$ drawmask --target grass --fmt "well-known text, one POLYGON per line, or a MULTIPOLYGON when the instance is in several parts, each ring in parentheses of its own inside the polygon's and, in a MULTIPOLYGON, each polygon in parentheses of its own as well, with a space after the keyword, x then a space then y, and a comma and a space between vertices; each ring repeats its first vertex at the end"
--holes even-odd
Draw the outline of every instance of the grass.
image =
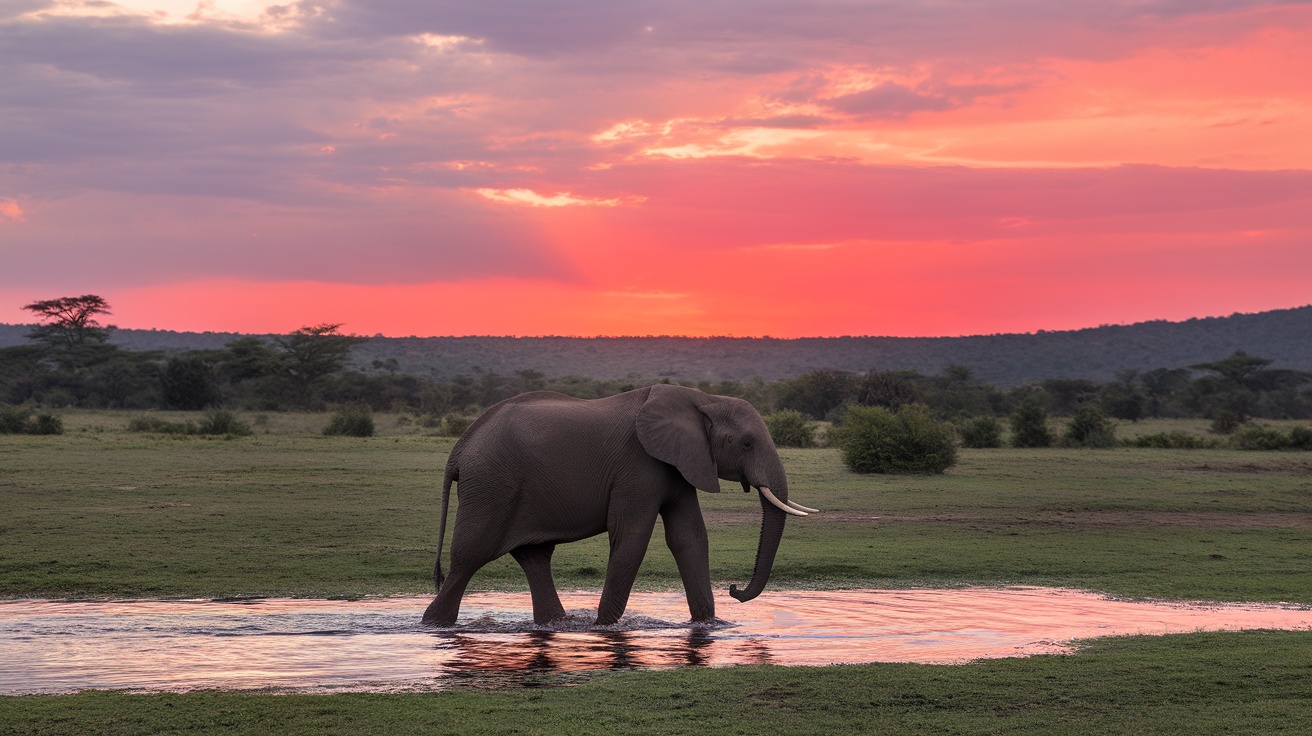
MULTIPOLYGON (((1312 732, 1312 635, 1304 631, 1100 639, 1075 656, 988 661, 965 666, 877 665, 822 668, 757 667, 607 675, 576 688, 411 695, 278 696, 244 693, 131 696, 115 693, 0 699, 0 733, 57 733, 632 732, 848 733, 854 730, 981 732, 1312 732)), ((0 596, 107 597, 328 596, 431 592, 430 568, 436 534, 441 467, 453 442, 397 415, 376 415, 377 437, 323 437, 327 414, 243 415, 257 434, 230 438, 128 433, 128 413, 64 413, 65 436, 0 436, 0 596)), ((866 476, 849 473, 834 449, 784 449, 793 498, 825 513, 789 521, 770 587, 850 587, 1019 583, 1077 586, 1133 597, 1312 602, 1312 453, 1121 449, 962 450, 957 466, 941 476, 866 476)), ((751 569, 760 519, 756 500, 727 489, 719 495, 701 494, 712 546, 712 578, 744 583, 751 569)), ((603 537, 559 547, 554 564, 561 588, 599 589, 607 552, 603 537)), ((679 588, 677 572, 658 530, 638 580, 641 588, 679 588)), ((473 588, 523 589, 523 573, 507 558, 484 569, 473 588)), ((1139 423, 1135 432, 1205 431, 1205 422, 1139 423)), ((196 414, 157 412, 164 421, 196 420, 196 414)))
MULTIPOLYGON (((453 440, 382 416, 376 438, 323 437, 327 415, 273 415, 250 437, 216 438, 128 433, 126 416, 74 415, 65 436, 6 435, 0 443, 0 595, 66 597, 329 596, 431 592, 430 568, 438 516, 440 471, 453 440)), ((1085 587, 1119 595, 1224 600, 1312 601, 1312 456, 1297 452, 1121 449, 962 450, 960 464, 941 476, 856 475, 845 470, 834 449, 784 449, 794 499, 825 512, 789 523, 770 585, 774 587, 842 587, 1024 583, 1085 587)), ((701 497, 712 543, 712 577, 726 585, 749 577, 758 534, 757 501, 728 489, 701 497)), ((559 547, 554 565, 561 588, 599 588, 608 552, 605 536, 559 547)), ((641 588, 679 588, 678 572, 658 530, 638 578, 641 588)), ((523 590, 523 572, 507 557, 483 569, 473 587, 523 590)))

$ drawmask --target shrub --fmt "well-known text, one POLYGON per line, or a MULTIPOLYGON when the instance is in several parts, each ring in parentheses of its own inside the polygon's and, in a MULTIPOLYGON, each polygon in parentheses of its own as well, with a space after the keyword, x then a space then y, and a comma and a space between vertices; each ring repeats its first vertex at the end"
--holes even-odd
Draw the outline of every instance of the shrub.
POLYGON ((1289 438, 1283 433, 1272 427, 1260 425, 1252 425, 1236 431, 1231 435, 1231 442, 1237 449, 1246 450, 1260 450, 1264 451, 1285 449, 1290 447, 1289 438))
POLYGON ((1143 448, 1172 449, 1201 449, 1214 448, 1218 444, 1216 440, 1198 436, 1179 430, 1141 436, 1124 442, 1128 446, 1143 448))
POLYGON ((1292 449, 1307 450, 1312 450, 1312 428, 1304 426, 1296 426, 1291 429, 1289 437, 1289 445, 1292 449))
POLYGON ((224 410, 217 410, 206 413, 205 418, 197 428, 196 433, 204 435, 221 435, 242 436, 251 435, 253 432, 249 424, 238 419, 232 412, 224 410))
POLYGON ((64 427, 61 419, 50 414, 42 414, 30 419, 28 412, 15 407, 0 406, 0 434, 19 434, 52 435, 64 433, 64 427))
POLYGON ((1047 447, 1053 443, 1053 436, 1048 427, 1048 419, 1046 411, 1038 400, 1032 397, 1023 402, 1010 417, 1010 422, 1013 434, 1012 443, 1014 447, 1022 448, 1047 447))
POLYGON ((981 416, 973 419, 960 426, 958 432, 963 446, 969 448, 998 448, 1002 446, 1002 425, 994 416, 981 416))
POLYGON ((375 429, 372 413, 368 408, 360 407, 340 410, 331 419, 323 431, 324 435, 334 436, 370 437, 374 435, 375 429))
POLYGON ((794 410, 783 410, 762 416, 776 447, 814 447, 815 428, 801 412, 794 410))
POLYGON ((915 404, 904 405, 896 414, 880 407, 853 406, 848 409, 843 426, 836 430, 844 461, 852 471, 865 473, 941 473, 956 462, 956 449, 949 426, 932 418, 923 406, 915 404))
POLYGON ((1213 413, 1210 431, 1216 434, 1229 435, 1237 430, 1242 422, 1236 414, 1227 410, 1221 410, 1213 413))
POLYGON ((471 417, 456 413, 448 413, 441 419, 441 433, 447 436, 458 437, 462 436, 475 419, 471 417))
POLYGON ((22 411, 15 407, 4 406, 0 406, 0 434, 20 434, 25 433, 28 419, 27 412, 22 411))
POLYGON ((1077 409, 1076 415, 1067 429, 1063 442, 1066 446, 1108 448, 1118 445, 1115 435, 1115 426, 1098 405, 1087 401, 1077 409))
POLYGON ((27 431, 31 434, 40 435, 56 435, 64 433, 64 426, 60 418, 50 414, 39 414, 28 425, 27 431))
POLYGON ((148 432, 166 434, 197 434, 197 427, 192 423, 180 423, 168 422, 157 417, 150 416, 132 417, 127 426, 128 431, 135 432, 148 432))

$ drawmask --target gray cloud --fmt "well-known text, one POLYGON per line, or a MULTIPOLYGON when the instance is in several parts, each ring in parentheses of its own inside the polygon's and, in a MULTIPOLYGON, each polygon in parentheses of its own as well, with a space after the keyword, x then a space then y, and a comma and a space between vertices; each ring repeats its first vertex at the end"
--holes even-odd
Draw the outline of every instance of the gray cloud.
MULTIPOLYGON (((1008 88, 943 84, 956 64, 1021 65, 1049 56, 1092 58, 1129 53, 1172 33, 1204 46, 1251 31, 1261 19, 1218 15, 1268 4, 1250 0, 1060 3, 1036 0, 743 3, 720 0, 518 3, 353 0, 321 5, 325 13, 282 33, 258 33, 234 25, 156 26, 143 19, 54 17, 35 22, 18 17, 43 3, 8 0, 0 8, 0 197, 23 198, 26 223, 3 230, 4 272, 18 284, 53 267, 140 281, 206 273, 258 278, 413 280, 507 273, 573 277, 539 232, 503 210, 490 210, 460 189, 521 187, 586 196, 652 195, 659 203, 664 167, 652 167, 652 179, 583 173, 602 157, 587 137, 622 120, 669 120, 684 84, 722 91, 755 77, 794 77, 791 87, 774 90, 775 101, 814 102, 857 118, 893 118, 968 105, 1008 88), (930 82, 914 86, 885 83, 865 92, 821 99, 826 65, 929 70, 930 82), (471 37, 453 48, 428 48, 412 38, 420 32, 471 37)), ((820 128, 830 121, 816 115, 745 113, 717 125, 820 128)), ((714 177, 717 168, 680 169, 714 177)))
POLYGON ((24 224, 8 227, 0 244, 0 257, 7 267, 0 271, 0 283, 16 286, 102 280, 120 285, 139 285, 179 279, 230 278, 253 280, 308 280, 351 283, 418 283, 505 275, 569 280, 575 277, 571 266, 557 257, 533 225, 469 200, 474 195, 380 198, 348 208, 331 209, 274 207, 235 200, 157 195, 147 197, 84 192, 63 200, 35 202, 24 224))
POLYGON ((838 111, 865 117, 888 118, 902 118, 914 112, 927 111, 939 111, 961 106, 944 95, 919 92, 908 86, 887 81, 877 86, 864 91, 824 100, 825 104, 838 111))

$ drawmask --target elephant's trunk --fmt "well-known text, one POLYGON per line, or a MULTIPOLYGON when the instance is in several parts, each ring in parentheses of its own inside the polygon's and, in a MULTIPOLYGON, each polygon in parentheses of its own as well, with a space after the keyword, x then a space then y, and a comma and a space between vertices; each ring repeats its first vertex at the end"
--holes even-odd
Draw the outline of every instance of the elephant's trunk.
POLYGON ((765 487, 759 487, 763 516, 760 536, 753 575, 745 590, 739 591, 737 585, 730 585, 730 595, 741 602, 746 602, 758 596, 764 588, 769 578, 774 558, 780 543, 787 515, 778 504, 773 502, 766 495, 770 491, 765 487))

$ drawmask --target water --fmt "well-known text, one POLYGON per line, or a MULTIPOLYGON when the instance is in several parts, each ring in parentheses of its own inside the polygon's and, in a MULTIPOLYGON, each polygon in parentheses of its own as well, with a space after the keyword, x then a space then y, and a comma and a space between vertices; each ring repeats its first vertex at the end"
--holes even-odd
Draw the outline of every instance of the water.
POLYGON ((1312 629, 1312 609, 1250 604, 1221 605, 1127 602, 1080 591, 1036 588, 934 590, 769 591, 747 605, 722 597, 716 611, 731 622, 711 627, 690 627, 680 593, 635 593, 629 602, 629 614, 614 627, 591 628, 597 593, 562 593, 570 619, 555 627, 534 626, 528 594, 487 593, 466 595, 458 627, 433 631, 417 624, 429 597, 404 597, 350 601, 313 600, 64 602, 29 600, 0 602, 0 694, 65 693, 88 689, 122 689, 137 692, 272 688, 305 692, 391 692, 440 690, 455 687, 527 687, 575 682, 596 671, 747 664, 810 665, 875 662, 961 663, 976 659, 1071 652, 1070 640, 1114 635, 1175 633, 1203 630, 1312 629))

